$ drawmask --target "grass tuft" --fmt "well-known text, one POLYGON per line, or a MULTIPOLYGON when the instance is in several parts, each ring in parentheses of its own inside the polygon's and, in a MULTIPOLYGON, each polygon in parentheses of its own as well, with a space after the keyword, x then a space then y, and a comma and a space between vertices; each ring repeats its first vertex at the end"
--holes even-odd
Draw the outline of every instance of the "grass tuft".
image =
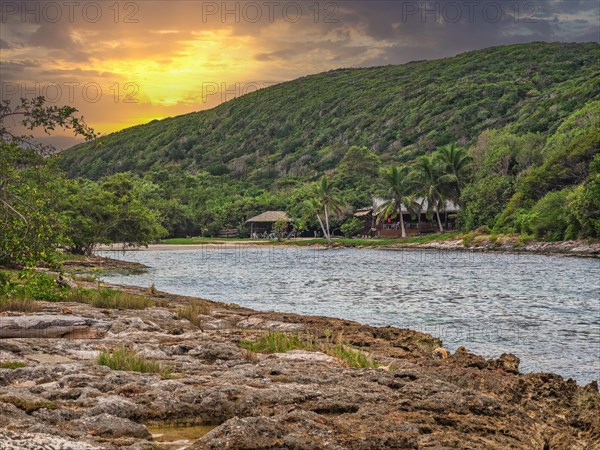
POLYGON ((18 408, 28 413, 34 412, 40 409, 56 409, 56 405, 50 401, 32 401, 26 400, 18 397, 6 395, 1 397, 0 398, 0 402, 8 403, 12 404, 18 408))
POLYGON ((202 316, 210 313, 211 309, 208 303, 202 303, 198 302, 178 309, 177 314, 178 319, 186 319, 192 323, 202 329, 202 316))
POLYGON ((156 360, 150 359, 140 355, 134 350, 120 347, 112 351, 102 351, 98 357, 97 362, 99 365, 103 365, 115 370, 127 371, 145 373, 155 373, 160 375, 164 378, 170 378, 172 374, 171 370, 160 365, 156 360))
POLYGON ((68 292, 65 300, 73 302, 85 303, 98 308, 111 309, 117 309, 142 310, 152 305, 152 300, 148 298, 140 296, 128 294, 124 292, 107 289, 75 289, 68 292))
POLYGON ((27 367, 27 363, 20 361, 1 361, 0 364, 0 369, 15 369, 20 368, 27 367))
POLYGON ((36 312, 40 310, 40 305, 34 300, 28 297, 20 296, 14 297, 0 297, 0 312, 9 311, 32 312, 36 312))
POLYGON ((375 368, 379 365, 362 351, 353 348, 347 343, 343 342, 340 336, 334 339, 330 335, 326 335, 324 341, 319 340, 316 336, 302 335, 277 331, 272 331, 260 337, 255 341, 241 340, 240 344, 245 350, 255 353, 285 353, 295 349, 310 351, 319 351, 339 359, 344 365, 354 368, 375 368))

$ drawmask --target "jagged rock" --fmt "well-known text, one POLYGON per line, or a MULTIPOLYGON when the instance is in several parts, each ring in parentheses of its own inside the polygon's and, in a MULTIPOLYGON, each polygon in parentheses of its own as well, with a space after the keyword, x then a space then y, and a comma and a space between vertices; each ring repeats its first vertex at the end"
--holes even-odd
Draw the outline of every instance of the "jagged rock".
MULTIPOLYGON (((27 362, 27 368, 0 369, 0 396, 10 396, 9 402, 0 402, 0 448, 58 448, 87 450, 91 448, 145 450, 153 445, 144 423, 210 424, 219 426, 195 443, 182 437, 181 447, 206 448, 340 449, 437 448, 543 449, 546 442, 552 448, 593 448, 600 440, 600 395, 594 382, 585 387, 554 374, 518 374, 519 358, 508 353, 490 361, 461 348, 446 359, 432 358, 432 352, 443 345, 440 340, 419 332, 391 327, 378 328, 341 320, 270 312, 263 313, 214 303, 208 318, 228 324, 225 328, 203 331, 176 318, 172 311, 187 304, 188 299, 171 295, 168 310, 155 307, 137 311, 109 311, 114 327, 100 339, 2 339, 0 348, 3 360, 27 362), (273 327, 318 338, 326 330, 342 335, 350 344, 363 349, 382 365, 377 369, 351 369, 325 353, 297 350, 275 354, 257 354, 241 350, 240 340, 255 340, 273 327), (163 379, 159 374, 118 371, 96 364, 97 352, 122 346, 132 348, 174 371, 172 379, 163 379), (178 326, 183 330, 179 336, 167 333, 178 326)), ((70 306, 79 316, 102 317, 102 313, 88 304, 70 306)), ((54 303, 46 303, 44 310, 61 311, 54 303)), ((145 296, 145 290, 128 289, 145 296)))
POLYGON ((28 315, 24 316, 0 317, 0 338, 59 338, 82 339, 98 339, 105 335, 111 326, 111 322, 100 321, 93 319, 68 315, 28 315))
POLYGON ((87 417, 71 422, 68 427, 76 430, 85 432, 92 436, 96 436, 109 438, 132 437, 146 439, 151 439, 151 435, 145 426, 127 419, 104 413, 96 416, 87 417))

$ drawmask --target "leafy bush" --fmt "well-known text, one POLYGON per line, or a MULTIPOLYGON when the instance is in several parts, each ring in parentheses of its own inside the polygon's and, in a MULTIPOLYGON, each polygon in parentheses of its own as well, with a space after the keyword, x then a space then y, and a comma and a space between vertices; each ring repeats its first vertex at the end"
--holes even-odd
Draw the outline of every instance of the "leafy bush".
POLYGON ((550 192, 537 202, 523 220, 523 231, 532 234, 536 239, 555 240, 561 240, 564 236, 567 229, 568 223, 566 208, 567 197, 570 191, 568 188, 560 191, 550 192))
POLYGON ((354 217, 344 223, 341 227, 342 232, 346 238, 351 238, 356 235, 363 230, 363 224, 358 218, 354 217))

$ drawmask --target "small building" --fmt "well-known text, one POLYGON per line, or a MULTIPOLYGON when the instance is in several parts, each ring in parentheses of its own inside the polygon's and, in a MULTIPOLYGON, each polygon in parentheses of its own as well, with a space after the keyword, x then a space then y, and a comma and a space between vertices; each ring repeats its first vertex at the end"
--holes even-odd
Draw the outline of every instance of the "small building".
POLYGON ((374 234, 376 229, 376 218, 373 213, 373 207, 368 207, 366 208, 360 208, 354 213, 354 217, 358 218, 363 224, 363 228, 359 235, 363 236, 370 236, 374 234))
POLYGON ((284 211, 267 211, 263 213, 246 220, 246 223, 250 223, 250 236, 253 237, 266 233, 271 233, 274 223, 280 221, 291 222, 291 220, 284 211))
MULTIPOLYGON (((375 235, 379 237, 401 237, 402 233, 400 219, 397 213, 387 219, 378 221, 377 218, 377 207, 360 208, 355 212, 354 216, 360 219, 364 223, 362 235, 375 235)), ((421 204, 421 208, 418 214, 414 214, 408 211, 404 205, 402 207, 402 213, 407 236, 412 236, 437 232, 439 229, 436 216, 434 212, 430 220, 427 216, 428 205, 426 199, 417 199, 417 203, 421 204)), ((452 230, 456 229, 456 224, 457 214, 460 210, 460 207, 450 200, 447 200, 443 208, 440 209, 440 217, 444 230, 452 230)), ((377 204, 383 203, 380 199, 377 204)))

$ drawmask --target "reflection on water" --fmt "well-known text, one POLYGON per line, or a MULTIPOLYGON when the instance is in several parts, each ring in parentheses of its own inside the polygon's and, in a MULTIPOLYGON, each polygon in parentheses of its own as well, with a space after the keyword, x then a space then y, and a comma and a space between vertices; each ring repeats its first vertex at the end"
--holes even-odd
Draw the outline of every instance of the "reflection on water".
POLYGON ((125 253, 104 252, 103 256, 140 262, 151 267, 145 274, 104 274, 105 281, 146 286, 153 284, 160 290, 238 304, 260 310, 273 310, 340 317, 374 325, 391 325, 423 331, 438 337, 452 350, 461 345, 486 357, 496 357, 505 352, 514 353, 521 358, 522 371, 552 371, 584 383, 597 378, 600 371, 600 262, 593 259, 463 252, 359 250, 355 249, 327 250, 273 247, 240 248, 129 252, 125 253))

